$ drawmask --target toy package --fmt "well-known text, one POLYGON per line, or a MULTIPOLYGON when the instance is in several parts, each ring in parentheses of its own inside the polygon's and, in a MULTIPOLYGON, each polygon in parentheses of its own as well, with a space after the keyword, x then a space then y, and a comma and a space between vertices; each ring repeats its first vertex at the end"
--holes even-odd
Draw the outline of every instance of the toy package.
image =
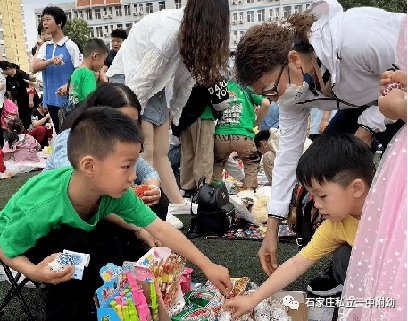
POLYGON ((164 247, 156 247, 151 249, 142 257, 136 262, 124 262, 123 267, 129 268, 133 275, 137 275, 138 281, 151 280, 155 280, 157 288, 159 300, 163 305, 170 316, 177 314, 185 306, 180 284, 185 266, 185 259, 178 255, 172 253, 170 248, 164 247))

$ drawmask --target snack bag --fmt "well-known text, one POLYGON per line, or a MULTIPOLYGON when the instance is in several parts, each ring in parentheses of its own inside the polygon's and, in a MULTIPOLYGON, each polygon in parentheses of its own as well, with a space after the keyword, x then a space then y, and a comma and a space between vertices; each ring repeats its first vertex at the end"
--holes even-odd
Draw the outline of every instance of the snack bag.
POLYGON ((131 187, 132 189, 138 197, 142 199, 143 196, 146 191, 152 190, 152 187, 151 187, 147 185, 142 184, 140 185, 135 185, 131 187))
POLYGON ((187 308, 177 315, 171 318, 172 321, 185 321, 189 320, 194 321, 208 321, 211 314, 209 310, 197 305, 192 304, 187 307, 187 308))

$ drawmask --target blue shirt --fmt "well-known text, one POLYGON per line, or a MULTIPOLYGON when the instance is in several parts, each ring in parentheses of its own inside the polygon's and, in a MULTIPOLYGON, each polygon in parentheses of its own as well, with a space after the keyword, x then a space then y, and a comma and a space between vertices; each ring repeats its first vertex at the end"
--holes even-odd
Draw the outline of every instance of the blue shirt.
MULTIPOLYGON (((53 169, 60 168, 66 166, 72 166, 68 158, 67 146, 69 134, 72 129, 67 129, 60 134, 54 144, 53 149, 48 159, 47 158, 46 166, 43 170, 43 172, 53 169)), ((140 156, 139 157, 135 165, 135 169, 137 177, 135 184, 138 185, 143 184, 147 179, 154 178, 160 180, 158 173, 140 156)))
POLYGON ((261 124, 259 129, 262 130, 270 130, 268 129, 272 127, 274 128, 278 128, 279 126, 279 105, 274 102, 270 102, 270 107, 268 113, 264 118, 261 124))
MULTIPOLYGON (((323 111, 317 108, 312 108, 311 111, 311 129, 310 134, 320 134, 319 131, 319 126, 323 115, 323 111)), ((336 110, 332 110, 331 113, 329 121, 333 118, 337 111, 336 110)))

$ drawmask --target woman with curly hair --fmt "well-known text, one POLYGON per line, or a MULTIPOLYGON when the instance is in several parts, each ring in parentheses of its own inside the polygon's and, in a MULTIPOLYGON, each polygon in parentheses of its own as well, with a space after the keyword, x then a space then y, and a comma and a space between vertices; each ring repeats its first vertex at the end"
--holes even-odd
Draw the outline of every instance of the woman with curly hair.
POLYGON ((261 260, 263 270, 269 275, 278 267, 276 258, 278 243, 277 233, 280 219, 287 218, 295 177, 296 166, 303 151, 310 109, 314 107, 324 110, 340 110, 333 119, 344 117, 342 131, 353 133, 371 146, 372 133, 384 132, 388 121, 381 115, 375 102, 378 98, 379 85, 378 80, 383 72, 394 67, 396 45, 401 24, 406 14, 392 13, 376 8, 354 8, 344 12, 340 4, 335 0, 322 0, 312 4, 310 12, 295 14, 282 23, 265 23, 248 30, 237 46, 236 57, 236 67, 238 80, 251 86, 256 92, 265 94, 278 103, 280 111, 279 119, 280 131, 279 143, 280 149, 276 159, 273 174, 271 198, 268 205, 268 231, 258 255, 261 260))
POLYGON ((132 27, 127 38, 122 45, 106 75, 111 81, 124 76, 124 82, 136 93, 142 108, 142 127, 145 138, 143 157, 156 169, 160 176, 164 191, 175 208, 174 213, 181 213, 186 206, 176 206, 186 204, 179 192, 168 157, 169 145, 169 122, 170 118, 177 126, 183 108, 188 100, 192 88, 196 82, 207 87, 215 86, 213 91, 216 104, 218 95, 228 95, 227 88, 216 85, 222 80, 221 73, 226 70, 229 56, 229 6, 227 0, 188 0, 185 8, 170 10, 164 10, 148 15, 132 27))

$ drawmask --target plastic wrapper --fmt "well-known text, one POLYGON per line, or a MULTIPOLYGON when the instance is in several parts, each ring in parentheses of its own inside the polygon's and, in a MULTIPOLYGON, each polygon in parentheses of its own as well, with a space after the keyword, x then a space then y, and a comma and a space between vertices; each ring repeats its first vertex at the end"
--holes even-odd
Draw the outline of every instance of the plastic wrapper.
POLYGON ((138 197, 142 199, 142 196, 143 198, 145 192, 150 190, 153 188, 147 185, 142 184, 140 185, 135 185, 131 187, 134 192, 138 197))
POLYGON ((199 321, 209 321, 210 315, 211 317, 211 313, 208 309, 192 304, 185 309, 177 315, 171 318, 172 321, 182 321, 186 320, 199 321))

